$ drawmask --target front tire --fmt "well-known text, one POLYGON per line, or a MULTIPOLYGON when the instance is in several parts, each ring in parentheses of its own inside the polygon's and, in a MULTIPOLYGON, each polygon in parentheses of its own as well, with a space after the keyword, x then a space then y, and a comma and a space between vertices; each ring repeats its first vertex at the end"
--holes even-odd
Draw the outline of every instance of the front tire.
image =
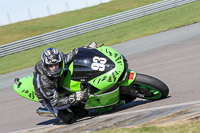
POLYGON ((139 97, 142 98, 146 99, 155 100, 162 99, 167 97, 169 93, 169 89, 167 85, 163 82, 160 80, 156 78, 151 76, 138 73, 136 74, 136 78, 134 82, 133 83, 134 88, 137 90, 138 90, 139 94, 140 94, 144 97, 139 97))

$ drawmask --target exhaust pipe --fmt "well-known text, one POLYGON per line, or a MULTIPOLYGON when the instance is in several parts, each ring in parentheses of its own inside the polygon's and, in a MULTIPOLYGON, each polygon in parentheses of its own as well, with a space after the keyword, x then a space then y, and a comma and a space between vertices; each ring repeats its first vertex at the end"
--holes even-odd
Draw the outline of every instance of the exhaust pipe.
POLYGON ((50 111, 45 108, 39 107, 36 111, 36 113, 40 115, 40 116, 49 117, 57 117, 55 115, 50 112, 50 111))

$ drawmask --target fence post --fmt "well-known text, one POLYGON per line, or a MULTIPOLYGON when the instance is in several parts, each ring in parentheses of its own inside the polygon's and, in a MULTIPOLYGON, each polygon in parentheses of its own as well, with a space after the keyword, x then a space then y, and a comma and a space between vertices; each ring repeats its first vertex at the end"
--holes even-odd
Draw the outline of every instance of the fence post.
POLYGON ((50 17, 51 14, 49 6, 47 4, 46 8, 47 7, 48 14, 50 17))
POLYGON ((32 19, 32 17, 30 9, 28 9, 29 18, 32 19))
POLYGON ((7 17, 9 24, 11 24, 11 20, 9 14, 7 12, 7 17))

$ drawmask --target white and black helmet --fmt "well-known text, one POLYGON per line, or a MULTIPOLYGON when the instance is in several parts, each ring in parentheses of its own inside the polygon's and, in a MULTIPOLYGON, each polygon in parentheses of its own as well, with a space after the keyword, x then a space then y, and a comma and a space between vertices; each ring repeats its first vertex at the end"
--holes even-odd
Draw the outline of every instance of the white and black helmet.
POLYGON ((55 48, 48 48, 46 49, 45 49, 41 56, 41 59, 44 72, 50 77, 55 78, 59 77, 61 72, 63 71, 63 56, 61 52, 55 48), (59 65, 59 68, 56 69, 52 71, 51 69, 50 71, 50 67, 54 65, 59 65))

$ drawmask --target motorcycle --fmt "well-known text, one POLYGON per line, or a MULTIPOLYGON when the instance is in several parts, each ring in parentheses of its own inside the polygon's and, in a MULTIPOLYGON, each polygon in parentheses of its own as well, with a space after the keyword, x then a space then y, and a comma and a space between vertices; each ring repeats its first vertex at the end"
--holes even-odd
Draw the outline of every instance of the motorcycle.
MULTIPOLYGON (((128 62, 125 57, 116 51, 112 48, 107 46, 101 46, 95 49, 78 48, 78 52, 75 57, 73 61, 69 66, 69 73, 64 79, 62 86, 68 93, 73 93, 82 90, 84 87, 87 92, 88 97, 82 104, 84 105, 83 108, 88 111, 94 110, 101 113, 107 111, 111 110, 114 108, 125 104, 131 102, 137 98, 147 99, 152 100, 157 100, 165 98, 168 96, 169 90, 168 86, 160 80, 154 77, 148 75, 137 73, 135 71, 128 69, 128 62)), ((21 79, 15 78, 14 89, 20 96, 38 102, 38 100, 34 89, 33 82, 33 75, 30 75, 21 79)), ((39 108, 37 111, 38 115, 51 116, 51 112, 45 108, 39 108)), ((63 122, 68 123, 70 119, 64 119, 63 122)))

